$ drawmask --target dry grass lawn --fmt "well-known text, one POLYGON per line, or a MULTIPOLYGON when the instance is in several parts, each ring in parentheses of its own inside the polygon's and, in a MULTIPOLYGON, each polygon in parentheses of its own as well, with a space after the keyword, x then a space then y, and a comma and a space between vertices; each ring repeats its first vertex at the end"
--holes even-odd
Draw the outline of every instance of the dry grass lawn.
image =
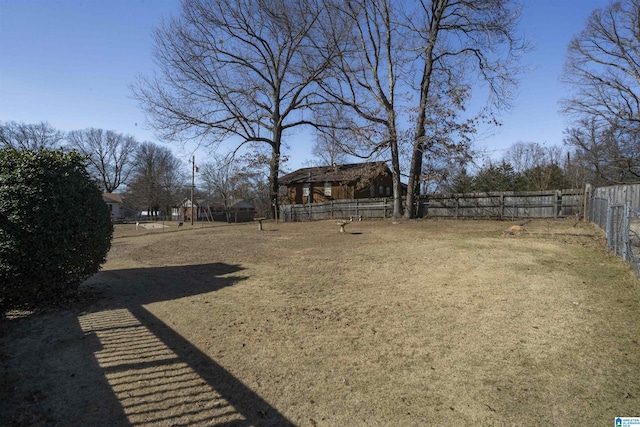
POLYGON ((380 425, 612 425, 615 416, 640 416, 640 281, 626 264, 604 251, 601 231, 590 224, 539 220, 526 225, 524 232, 508 236, 509 222, 475 221, 377 221, 350 223, 342 234, 335 222, 267 224, 261 233, 256 224, 171 227, 161 230, 136 230, 134 225, 119 226, 105 267, 84 286, 95 298, 69 310, 47 312, 4 322, 0 346, 3 381, 0 391, 0 425, 289 425, 312 426, 380 425))

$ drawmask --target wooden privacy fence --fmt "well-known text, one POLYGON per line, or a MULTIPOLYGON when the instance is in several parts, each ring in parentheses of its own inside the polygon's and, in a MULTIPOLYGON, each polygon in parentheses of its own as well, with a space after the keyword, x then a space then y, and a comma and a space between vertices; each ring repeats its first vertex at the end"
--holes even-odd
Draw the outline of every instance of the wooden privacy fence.
POLYGON ((284 221, 301 221, 331 219, 342 219, 352 217, 367 219, 375 219, 390 218, 393 213, 393 199, 367 199, 337 200, 320 203, 280 205, 280 219, 284 221))
POLYGON ((628 204, 637 211, 640 211, 640 184, 629 184, 625 185, 621 185, 591 188, 591 185, 587 185, 587 191, 592 198, 606 199, 613 203, 624 204, 628 204))
MULTIPOLYGON (((415 206, 418 217, 441 218, 494 218, 505 219, 528 218, 560 218, 581 215, 584 207, 584 191, 580 189, 534 192, 497 192, 423 196, 415 206)), ((393 215, 393 199, 374 199, 338 200, 321 203, 280 205, 280 219, 284 221, 301 221, 346 218, 353 217, 366 219, 389 218, 393 215)))
POLYGON ((530 192, 495 192, 443 195, 429 195, 420 200, 419 216, 429 217, 462 218, 494 218, 505 219, 528 218, 559 218, 579 215, 583 212, 584 204, 584 189, 571 189, 567 190, 561 190, 530 192))

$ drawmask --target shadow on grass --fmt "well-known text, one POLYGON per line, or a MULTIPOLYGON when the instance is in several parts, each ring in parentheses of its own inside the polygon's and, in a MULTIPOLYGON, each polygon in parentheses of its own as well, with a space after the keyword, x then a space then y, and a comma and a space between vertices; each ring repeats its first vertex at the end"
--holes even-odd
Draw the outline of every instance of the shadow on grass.
POLYGON ((294 425, 254 391, 144 307, 148 304, 214 292, 245 280, 241 266, 216 263, 203 265, 132 269, 101 272, 86 283, 105 295, 90 311, 79 315, 69 312, 27 320, 35 324, 27 332, 21 331, 20 338, 25 338, 24 346, 32 347, 35 341, 39 354, 28 354, 29 361, 20 357, 20 349, 11 349, 6 357, 13 360, 5 370, 0 395, 14 391, 12 399, 2 399, 0 420, 3 425, 31 425, 40 423, 62 425, 144 425, 289 426, 294 425))
POLYGON ((233 375, 144 307, 144 305, 217 291, 246 279, 241 273, 242 266, 214 263, 213 264, 113 271, 103 273, 110 286, 106 291, 108 300, 112 301, 108 308, 80 317, 79 322, 85 333, 95 333, 103 346, 95 355, 119 401, 128 420, 135 424, 148 424, 168 423, 172 425, 191 425, 203 423, 207 425, 255 425, 284 426, 293 424, 262 398, 233 375))

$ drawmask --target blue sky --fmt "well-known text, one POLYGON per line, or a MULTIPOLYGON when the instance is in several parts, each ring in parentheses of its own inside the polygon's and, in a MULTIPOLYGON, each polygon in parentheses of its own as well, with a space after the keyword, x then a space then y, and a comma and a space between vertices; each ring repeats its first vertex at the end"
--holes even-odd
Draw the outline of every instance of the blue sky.
MULTIPOLYGON (((152 58, 152 30, 165 18, 179 13, 180 3, 176 0, 0 0, 0 121, 16 121, 28 123, 47 121, 53 126, 64 131, 94 127, 132 135, 141 141, 157 141, 146 125, 145 116, 131 96, 129 87, 137 75, 151 75, 155 67, 152 58)), ((586 18, 594 9, 606 6, 609 2, 605 0, 525 0, 520 29, 536 48, 523 59, 530 70, 523 77, 512 111, 501 116, 503 126, 477 143, 494 158, 499 158, 505 148, 518 141, 529 141, 553 145, 562 144, 563 130, 566 124, 559 112, 558 100, 568 91, 559 81, 567 46, 572 37, 583 29, 586 18)), ((286 168, 295 169, 311 157, 312 135, 306 132, 298 132, 288 137, 290 161, 286 168)), ((189 159, 194 147, 179 147, 175 144, 171 147, 183 160, 189 159)), ((207 151, 201 148, 195 154, 198 160, 206 157, 207 151)))

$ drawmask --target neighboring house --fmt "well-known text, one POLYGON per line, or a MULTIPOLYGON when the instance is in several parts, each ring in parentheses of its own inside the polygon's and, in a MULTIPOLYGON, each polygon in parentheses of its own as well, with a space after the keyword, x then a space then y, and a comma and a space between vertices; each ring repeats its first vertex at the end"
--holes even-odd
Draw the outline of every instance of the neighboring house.
POLYGON ((102 196, 104 202, 108 205, 112 220, 113 219, 122 219, 126 216, 123 208, 123 202, 122 198, 119 194, 111 193, 103 193, 102 196))
POLYGON ((193 214, 194 221, 198 218, 198 214, 199 208, 197 204, 191 202, 190 198, 185 198, 176 206, 172 207, 172 219, 180 221, 190 221, 193 214))
MULTIPOLYGON (((286 197, 289 204, 316 203, 342 199, 359 199, 393 197, 392 184, 392 174, 385 162, 371 162, 352 164, 303 168, 285 175, 279 178, 279 184, 287 187, 286 197)), ((402 194, 406 195, 406 185, 402 183, 402 194)))
POLYGON ((224 202, 216 201, 208 201, 204 199, 197 199, 193 205, 190 199, 186 198, 173 208, 172 215, 173 220, 190 221, 192 211, 194 216, 194 220, 207 221, 243 222, 252 221, 256 214, 255 207, 242 199, 233 201, 225 208, 224 202))
POLYGON ((213 202, 209 204, 209 208, 214 220, 217 221, 224 221, 236 223, 252 221, 256 214, 256 210, 253 205, 241 199, 232 201, 226 208, 223 202, 213 202))

